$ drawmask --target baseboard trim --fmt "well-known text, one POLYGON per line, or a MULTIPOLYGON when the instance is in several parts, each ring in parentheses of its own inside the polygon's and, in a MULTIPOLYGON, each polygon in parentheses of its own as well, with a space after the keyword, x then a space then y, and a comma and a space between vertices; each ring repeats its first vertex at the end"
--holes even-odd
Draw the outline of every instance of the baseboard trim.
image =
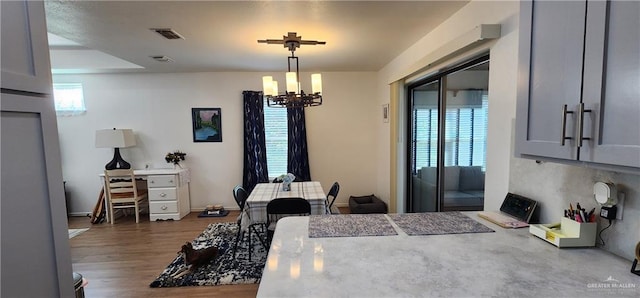
POLYGON ((70 217, 91 217, 92 212, 73 212, 66 214, 70 217))

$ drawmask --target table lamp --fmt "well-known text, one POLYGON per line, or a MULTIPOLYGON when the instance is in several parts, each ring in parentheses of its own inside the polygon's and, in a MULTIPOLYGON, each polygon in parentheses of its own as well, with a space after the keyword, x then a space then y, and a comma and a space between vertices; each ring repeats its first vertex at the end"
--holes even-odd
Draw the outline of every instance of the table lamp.
POLYGON ((112 160, 104 166, 106 170, 121 169, 130 169, 132 166, 121 157, 119 149, 121 148, 132 147, 136 145, 135 135, 131 129, 118 129, 114 128, 110 129, 97 130, 95 144, 96 148, 114 148, 114 156, 112 160))

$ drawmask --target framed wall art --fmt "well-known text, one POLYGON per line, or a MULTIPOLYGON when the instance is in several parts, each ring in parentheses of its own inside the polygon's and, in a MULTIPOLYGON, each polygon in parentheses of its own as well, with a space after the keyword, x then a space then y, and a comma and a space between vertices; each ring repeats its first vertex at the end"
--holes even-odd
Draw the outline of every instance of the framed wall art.
POLYGON ((192 118, 193 142, 222 142, 221 113, 221 108, 192 108, 192 118))

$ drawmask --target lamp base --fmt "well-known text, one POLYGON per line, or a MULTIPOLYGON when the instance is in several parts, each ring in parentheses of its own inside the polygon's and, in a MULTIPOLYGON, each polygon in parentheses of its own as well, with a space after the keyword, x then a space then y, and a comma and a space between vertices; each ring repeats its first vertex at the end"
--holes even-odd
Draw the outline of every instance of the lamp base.
POLYGON ((128 162, 124 161, 120 154, 119 148, 115 148, 114 151, 114 156, 112 160, 104 166, 106 170, 123 169, 129 169, 132 167, 131 166, 128 162))

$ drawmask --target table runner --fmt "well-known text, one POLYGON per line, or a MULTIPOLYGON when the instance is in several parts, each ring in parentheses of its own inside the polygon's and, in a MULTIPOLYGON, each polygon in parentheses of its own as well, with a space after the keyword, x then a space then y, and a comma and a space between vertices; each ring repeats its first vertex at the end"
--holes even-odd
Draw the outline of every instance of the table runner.
POLYGON ((425 213, 391 214, 388 216, 406 233, 411 236, 420 235, 433 235, 450 234, 473 233, 482 233, 493 232, 495 231, 459 212, 429 212, 425 213))
POLYGON ((311 216, 309 219, 309 238, 336 237, 350 237, 373 236, 380 236, 397 235, 397 233, 387 218, 382 214, 346 214, 342 215, 325 215, 311 216))

